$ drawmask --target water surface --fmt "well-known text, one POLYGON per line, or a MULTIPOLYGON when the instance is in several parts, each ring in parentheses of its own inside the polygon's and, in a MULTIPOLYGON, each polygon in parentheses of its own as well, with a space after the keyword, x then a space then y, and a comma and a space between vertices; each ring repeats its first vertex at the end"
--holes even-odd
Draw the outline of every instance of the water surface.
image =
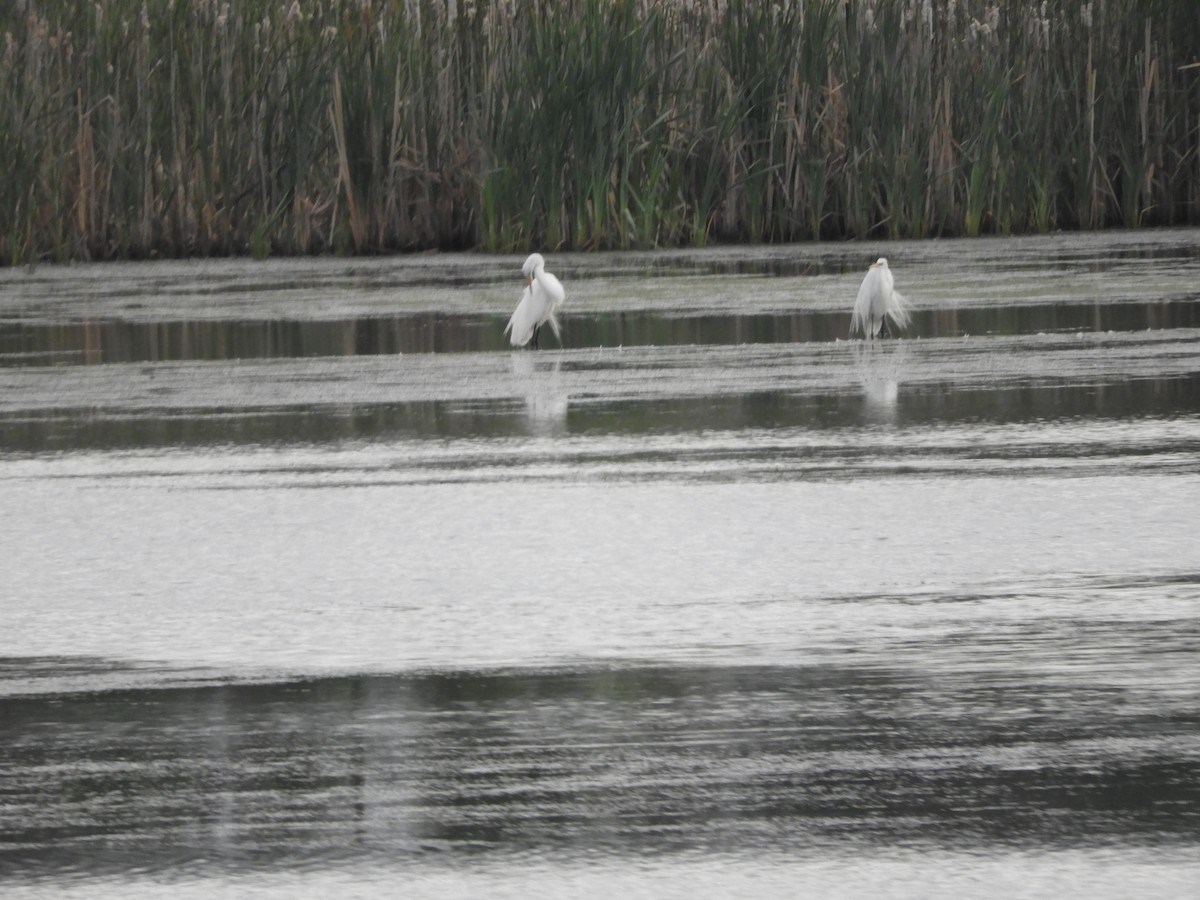
POLYGON ((798 886, 820 896, 1190 896, 1200 871, 1200 555, 1194 539, 1200 502, 1200 233, 1169 232, 549 257, 569 290, 562 347, 511 352, 499 332, 519 292, 519 258, 467 256, 56 267, 0 271, 0 560, 4 575, 0 657, 0 884, 6 896, 196 896, 612 896, 794 896, 798 886), (915 313, 913 334, 873 345, 844 339, 861 270, 886 254, 915 313))

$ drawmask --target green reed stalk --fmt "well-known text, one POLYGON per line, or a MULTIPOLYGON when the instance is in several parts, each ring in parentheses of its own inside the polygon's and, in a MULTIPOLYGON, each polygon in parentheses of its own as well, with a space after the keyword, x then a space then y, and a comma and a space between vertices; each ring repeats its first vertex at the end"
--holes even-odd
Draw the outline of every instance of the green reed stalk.
POLYGON ((1200 222, 1200 19, 1190 5, 1169 0, 846 0, 685 2, 486 0, 110 0, 102 5, 0 0, 0 261, 227 254, 366 253, 439 247, 502 250, 621 247, 877 236, 901 237, 1200 222))

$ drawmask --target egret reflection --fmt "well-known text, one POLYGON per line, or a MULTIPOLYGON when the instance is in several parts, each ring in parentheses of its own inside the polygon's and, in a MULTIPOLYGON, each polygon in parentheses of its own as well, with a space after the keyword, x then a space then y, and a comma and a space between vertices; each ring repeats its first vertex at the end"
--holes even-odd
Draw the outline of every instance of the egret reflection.
POLYGON ((854 361, 857 378, 862 388, 864 400, 864 410, 869 420, 891 422, 895 420, 897 412, 899 389, 906 367, 908 345, 903 342, 867 342, 853 344, 854 361))
POLYGON ((509 359, 515 394, 524 400, 524 418, 529 431, 535 434, 551 434, 565 430, 568 407, 568 394, 560 379, 561 358, 546 361, 532 354, 513 354, 509 359))

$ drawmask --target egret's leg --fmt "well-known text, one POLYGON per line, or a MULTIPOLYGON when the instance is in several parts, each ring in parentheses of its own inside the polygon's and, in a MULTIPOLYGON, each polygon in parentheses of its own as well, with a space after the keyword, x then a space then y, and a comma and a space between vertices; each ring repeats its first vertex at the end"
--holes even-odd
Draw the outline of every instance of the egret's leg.
POLYGON ((535 325, 531 341, 531 346, 534 350, 539 349, 539 336, 540 326, 535 325))

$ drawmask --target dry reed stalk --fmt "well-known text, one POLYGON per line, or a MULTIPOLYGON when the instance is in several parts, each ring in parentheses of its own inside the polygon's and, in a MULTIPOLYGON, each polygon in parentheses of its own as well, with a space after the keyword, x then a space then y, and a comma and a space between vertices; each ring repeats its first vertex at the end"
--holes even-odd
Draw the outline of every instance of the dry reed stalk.
POLYGON ((8 168, 0 187, 0 260, 149 255, 392 250, 428 247, 608 247, 888 234, 896 236, 1200 221, 1200 102, 1196 71, 1200 22, 1186 4, 1149 0, 1001 4, 988 0, 817 0, 783 5, 766 0, 614 4, 606 0, 518 0, 286 3, 268 1, 145 4, 137 0, 48 8, 32 0, 15 0, 0 52, 0 153, 8 168))

